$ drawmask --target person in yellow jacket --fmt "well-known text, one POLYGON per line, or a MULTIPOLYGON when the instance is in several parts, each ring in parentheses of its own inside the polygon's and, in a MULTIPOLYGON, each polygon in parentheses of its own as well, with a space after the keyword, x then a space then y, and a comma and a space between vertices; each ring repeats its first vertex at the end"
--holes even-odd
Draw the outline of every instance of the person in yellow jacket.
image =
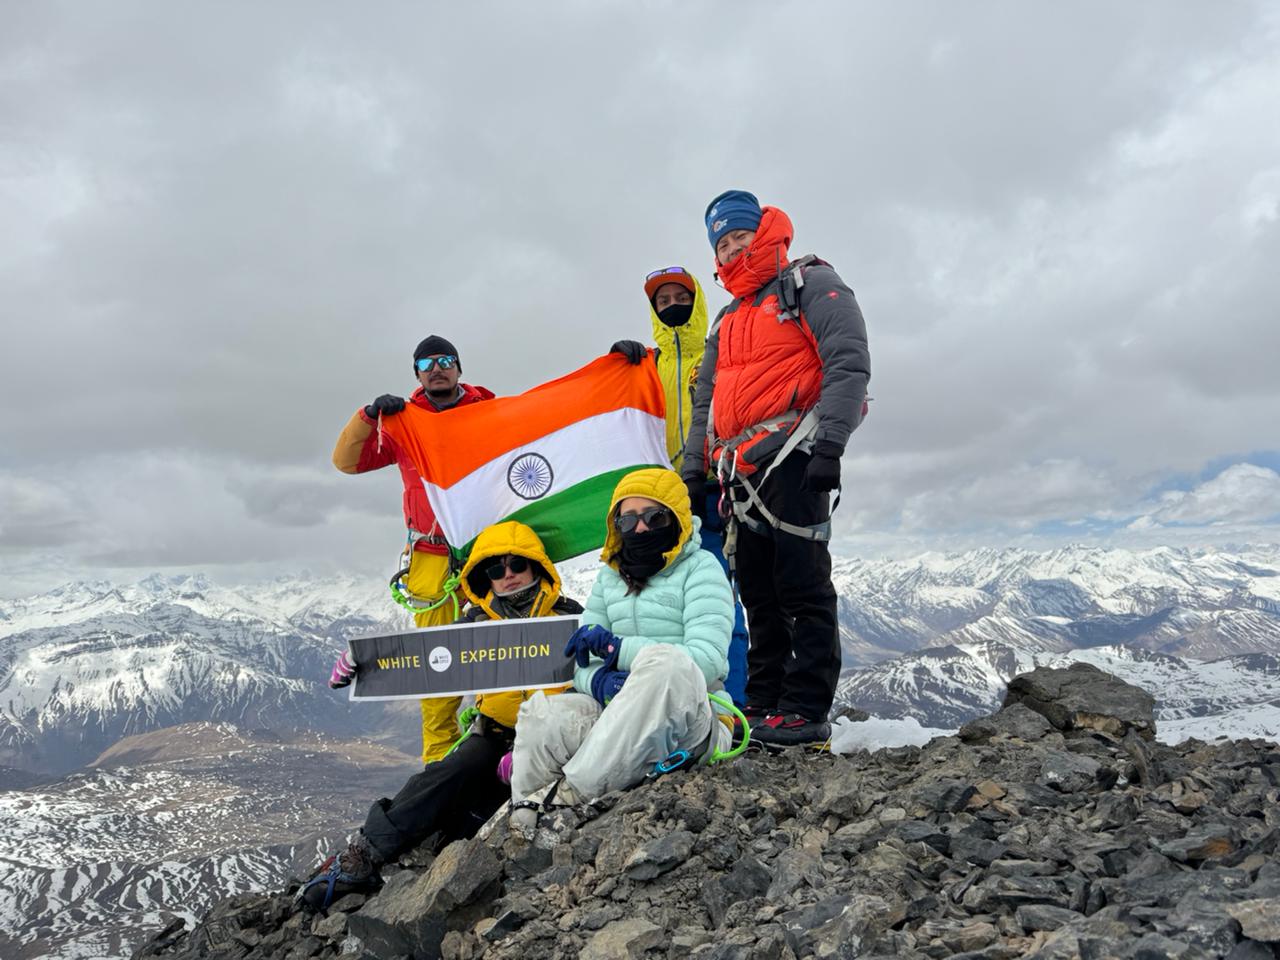
MULTIPOLYGON (((694 275, 680 265, 651 271, 645 278, 644 291, 649 303, 651 324, 655 340, 654 357, 665 394, 667 447, 673 470, 680 473, 694 394, 708 330, 708 311, 702 287, 694 275)), ((738 706, 745 705, 746 665, 749 642, 744 611, 735 594, 734 628, 729 651, 729 673, 724 688, 738 706)), ((724 526, 718 512, 719 488, 714 484, 704 503, 691 503, 692 510, 702 521, 701 533, 702 547, 718 558, 724 571, 728 574, 728 565, 723 553, 724 526)), ((643 346, 636 341, 622 341, 613 348, 637 364, 643 357, 643 346)))
MULTIPOLYGON (((477 716, 470 729, 441 760, 426 764, 423 770, 410 778, 394 798, 381 798, 372 805, 362 828, 345 852, 328 857, 298 894, 304 904, 319 911, 347 893, 377 888, 381 865, 394 861, 438 830, 442 835, 441 845, 472 836, 510 796, 510 757, 519 709, 536 691, 511 691, 477 696, 477 716)), ((458 622, 582 614, 582 605, 560 594, 561 580, 536 533, 523 523, 508 521, 488 527, 479 535, 461 574, 461 588, 470 604, 458 622)), ((453 715, 457 711, 461 698, 434 698, 453 715)))
POLYGON ((708 315, 705 297, 697 279, 682 267, 673 266, 653 271, 646 277, 644 288, 650 307, 650 317, 655 343, 654 357, 666 400, 666 435, 668 452, 673 468, 679 473, 689 424, 692 400, 708 327, 708 315))

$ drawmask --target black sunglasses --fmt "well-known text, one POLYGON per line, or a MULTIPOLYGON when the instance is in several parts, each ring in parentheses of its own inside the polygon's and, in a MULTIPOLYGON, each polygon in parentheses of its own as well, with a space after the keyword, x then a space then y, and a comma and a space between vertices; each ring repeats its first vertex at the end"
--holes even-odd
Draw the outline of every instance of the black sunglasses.
POLYGON ((530 562, 527 558, 519 556, 512 556, 508 558, 499 558, 484 568, 485 573, 491 581, 497 581, 503 579, 508 569, 514 574, 521 574, 529 569, 530 562))
POLYGON ((650 531, 669 527, 674 519, 670 510, 662 506, 653 506, 637 513, 620 513, 615 516, 613 522, 616 530, 621 533, 633 532, 642 520, 650 531))

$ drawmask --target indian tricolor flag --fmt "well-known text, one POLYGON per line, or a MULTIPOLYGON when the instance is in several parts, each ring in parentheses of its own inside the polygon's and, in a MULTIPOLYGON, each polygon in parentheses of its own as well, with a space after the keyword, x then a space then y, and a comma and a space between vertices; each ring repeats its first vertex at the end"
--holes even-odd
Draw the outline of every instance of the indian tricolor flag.
POLYGON ((482 529, 501 520, 521 520, 537 532, 554 562, 598 548, 603 544, 610 495, 620 478, 630 471, 649 466, 669 466, 665 444, 664 397, 653 360, 632 366, 621 355, 609 354, 568 375, 512 397, 499 398, 433 414, 410 405, 400 414, 382 418, 382 431, 419 470, 429 500, 447 542, 465 552, 482 529))

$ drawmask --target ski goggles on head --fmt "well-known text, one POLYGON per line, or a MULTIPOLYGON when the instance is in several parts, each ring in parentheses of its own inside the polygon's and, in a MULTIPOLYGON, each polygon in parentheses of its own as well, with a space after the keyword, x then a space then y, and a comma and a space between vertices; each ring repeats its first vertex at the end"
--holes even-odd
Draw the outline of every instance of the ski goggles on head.
POLYGON ((457 357, 450 355, 445 355, 441 356, 432 356, 424 357, 415 361, 416 368, 421 372, 428 372, 437 366, 442 370, 448 370, 454 368, 457 363, 457 357))
POLYGON ((526 572, 530 566, 530 562, 527 558, 519 556, 497 558, 484 567, 484 572, 491 581, 497 581, 503 579, 509 569, 512 574, 520 574, 526 572))
POLYGON ((670 526, 674 521, 674 517, 671 511, 663 506, 653 506, 637 513, 619 513, 614 517, 613 522, 616 530, 620 533, 629 533, 635 530, 642 520, 649 530, 663 529, 670 526))
POLYGON ((674 283, 683 287, 692 294, 696 293, 695 283, 692 276, 683 268, 676 265, 651 272, 646 277, 644 285, 646 296, 652 298, 658 289, 667 283, 674 283))

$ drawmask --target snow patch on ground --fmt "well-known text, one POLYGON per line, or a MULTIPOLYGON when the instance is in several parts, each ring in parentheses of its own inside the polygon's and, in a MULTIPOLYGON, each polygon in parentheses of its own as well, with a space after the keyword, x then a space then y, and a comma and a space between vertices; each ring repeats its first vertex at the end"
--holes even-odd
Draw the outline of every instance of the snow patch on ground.
MULTIPOLYGON (((1208 742, 1224 739, 1262 739, 1280 743, 1280 704, 1251 705, 1238 710, 1207 716, 1157 720, 1157 739, 1162 743, 1175 745, 1192 738, 1208 742)), ((902 746, 922 746, 934 738, 955 735, 957 730, 922 726, 915 718, 887 719, 873 717, 857 723, 842 716, 832 723, 831 753, 849 754, 859 750, 873 751, 902 746)))
POLYGON ((842 716, 832 723, 831 752, 839 754, 848 754, 860 750, 874 751, 885 748, 905 746, 921 746, 936 737, 954 735, 956 730, 923 727, 914 718, 894 719, 884 719, 873 717, 857 723, 842 716))

